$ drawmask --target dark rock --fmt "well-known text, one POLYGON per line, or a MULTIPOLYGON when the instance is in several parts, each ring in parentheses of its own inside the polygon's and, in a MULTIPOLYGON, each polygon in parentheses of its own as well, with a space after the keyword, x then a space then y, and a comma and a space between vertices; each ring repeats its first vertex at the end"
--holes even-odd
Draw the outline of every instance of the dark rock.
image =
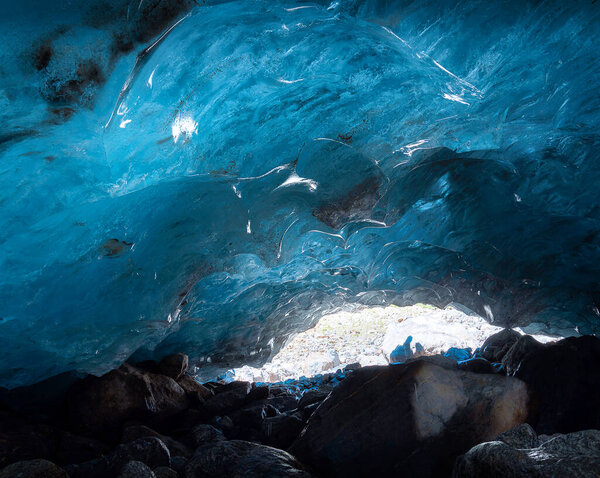
POLYGON ((175 415, 171 416, 164 420, 158 420, 154 427, 164 434, 176 436, 183 436, 190 432, 197 424, 206 422, 208 415, 204 412, 193 408, 189 408, 175 415))
POLYGON ((205 424, 201 424, 194 427, 187 440, 196 448, 205 444, 225 440, 225 437, 222 432, 218 429, 210 425, 205 424))
POLYGON ((180 386, 184 389, 187 394, 189 399, 194 405, 198 405, 203 404, 205 400, 213 396, 213 391, 206 387, 196 381, 188 375, 182 375, 177 381, 180 386))
POLYGON ((20 461, 7 466, 0 471, 0 478, 69 478, 68 473, 53 463, 43 459, 33 459, 35 460, 20 461))
POLYGON ((502 360, 503 371, 508 375, 514 375, 519 368, 523 359, 532 353, 544 347, 542 344, 529 335, 525 335, 520 337, 518 341, 513 344, 513 345, 505 355, 502 360))
POLYGON ((269 397, 269 387, 266 385, 259 386, 253 386, 249 394, 248 393, 247 401, 250 402, 265 399, 269 397))
POLYGON ((537 477, 598 477, 600 468, 600 430, 587 430, 564 435, 556 435, 534 448, 519 448, 502 441, 494 441, 480 444, 476 446, 463 456, 458 458, 453 472, 453 477, 458 478, 501 478, 512 477, 516 478, 537 477))
POLYGON ((130 461, 123 466, 118 474, 117 478, 156 478, 156 476, 152 470, 145 464, 139 461, 130 461))
POLYGON ((252 387, 251 382, 241 381, 234 381, 229 383, 221 385, 214 390, 214 394, 221 394, 229 392, 237 391, 245 397, 248 395, 252 387))
POLYGON ((171 456, 176 456, 178 455, 186 457, 191 456, 192 452, 188 447, 176 440, 168 436, 163 435, 143 425, 133 425, 125 428, 123 432, 122 443, 128 443, 140 438, 151 437, 159 438, 168 448, 171 456))
POLYGON ((476 357, 471 359, 463 361, 458 363, 459 370, 467 371, 477 373, 496 373, 491 363, 487 360, 480 357, 476 357))
POLYGON ((251 386, 249 382, 231 382, 231 383, 218 388, 215 391, 215 395, 207 399, 204 404, 204 410, 213 415, 221 415, 240 407, 246 403, 246 399, 250 391, 251 386))
POLYGON ((65 372, 29 386, 19 387, 9 390, 0 387, 0 403, 9 410, 18 412, 32 420, 41 420, 43 421, 54 418, 60 412, 68 391, 77 381, 82 379, 84 375, 77 372, 65 372))
POLYGON ((266 400, 265 404, 270 405, 275 408, 280 412, 292 411, 298 408, 299 398, 295 395, 282 394, 275 397, 271 397, 266 400))
POLYGON ((258 403, 260 404, 253 404, 244 407, 231 414, 231 418, 235 424, 244 427, 259 429, 266 415, 266 405, 258 403))
POLYGON ((214 417, 211 423, 216 427, 222 431, 226 436, 230 437, 233 433, 235 429, 235 425, 229 416, 225 415, 226 416, 218 416, 214 417))
POLYGON ((282 449, 287 449, 299 435, 303 426, 303 420, 301 415, 295 414, 289 415, 280 415, 265 419, 262 424, 262 442, 267 445, 282 449))
POLYGON ((171 457, 171 463, 170 467, 177 472, 179 476, 184 476, 185 467, 187 464, 188 459, 184 457, 180 456, 174 456, 176 457, 171 457))
POLYGON ((483 344, 480 352, 482 357, 491 362, 501 362, 503 358, 510 348, 518 341, 521 336, 519 333, 511 329, 503 329, 503 330, 488 337, 483 344))
POLYGON ((198 448, 188 463, 185 469, 185 478, 213 477, 218 478, 263 478, 270 477, 275 478, 284 477, 307 478, 311 476, 294 457, 285 451, 253 443, 237 440, 231 441, 221 441, 198 448))
POLYGON ((477 374, 442 368, 422 359, 405 364, 382 367, 365 367, 356 371, 339 385, 311 416, 300 437, 289 449, 292 454, 325 476, 366 476, 371 474, 418 476, 448 475, 452 469, 455 457, 481 442, 490 439, 524 421, 527 415, 528 394, 525 384, 518 380, 500 375, 477 374))
POLYGON ((161 360, 158 366, 158 373, 173 378, 174 380, 178 380, 184 374, 187 369, 189 361, 188 356, 182 353, 178 353, 167 356, 161 360))
POLYGON ((101 478, 118 474, 122 468, 130 461, 138 461, 144 463, 152 469, 161 466, 169 466, 170 462, 170 456, 169 451, 164 443, 159 439, 155 437, 147 437, 138 439, 130 443, 119 445, 111 454, 104 457, 77 465, 71 465, 65 468, 69 474, 70 478, 101 478))
POLYGON ((108 445, 92 438, 78 436, 68 432, 60 432, 55 455, 55 460, 59 465, 76 464, 92 460, 101 457, 110 451, 108 445))
POLYGON ((524 356, 514 375, 526 383, 531 391, 536 403, 531 423, 537 433, 549 434, 556 433, 565 433, 588 429, 600 429, 600 367, 600 339, 592 336, 564 339, 532 350, 524 356))
POLYGON ((129 443, 119 445, 110 457, 110 462, 113 464, 112 469, 117 463, 122 465, 128 461, 140 461, 148 466, 152 469, 159 466, 169 466, 170 462, 170 454, 168 449, 164 443, 159 439, 155 437, 140 438, 129 443))
POLYGON ((303 422, 306 422, 318 407, 321 403, 314 403, 312 404, 307 406, 302 409, 302 414, 303 422))
POLYGON ((539 440, 535 431, 529 424, 525 423, 497 436, 495 441, 501 441, 514 448, 535 448, 539 446, 539 440))
POLYGON ((46 425, 38 425, 30 423, 24 419, 12 413, 0 410, 0 468, 15 462, 35 459, 36 458, 52 459, 55 451, 56 439, 56 432, 53 428, 46 425))
POLYGON ((126 420, 157 415, 166 415, 173 414, 186 408, 188 403, 185 391, 171 378, 161 375, 144 372, 128 364, 122 366, 100 377, 89 376, 73 389, 69 397, 69 416, 72 426, 86 434, 95 436, 114 433, 126 420))
POLYGON ((156 477, 157 478, 177 478, 180 476, 179 475, 176 471, 171 468, 167 467, 159 467, 154 470, 153 470, 156 477))
POLYGON ((298 403, 298 408, 302 409, 309 405, 322 402, 329 394, 331 390, 322 390, 316 389, 314 390, 309 390, 305 391, 298 403))

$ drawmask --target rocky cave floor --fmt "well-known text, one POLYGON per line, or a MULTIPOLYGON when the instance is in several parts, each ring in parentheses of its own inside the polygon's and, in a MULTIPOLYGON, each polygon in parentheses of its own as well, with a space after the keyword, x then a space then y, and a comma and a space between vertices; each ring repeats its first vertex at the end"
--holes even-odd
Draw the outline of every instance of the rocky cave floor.
MULTIPOLYGON (((74 381, 66 375, 30 387, 0 392, 0 477, 140 478, 366 476, 543 477, 547 476, 600 477, 600 339, 592 336, 572 337, 544 344, 529 335, 505 328, 490 336, 474 350, 457 348, 429 355, 426 344, 419 347, 406 340, 386 354, 388 360, 403 362, 370 366, 348 365, 333 372, 274 384, 226 379, 201 384, 192 378, 187 356, 178 353, 157 362, 127 363, 101 377, 88 376, 74 381)), ((387 326, 406 322, 395 319, 387 326)))

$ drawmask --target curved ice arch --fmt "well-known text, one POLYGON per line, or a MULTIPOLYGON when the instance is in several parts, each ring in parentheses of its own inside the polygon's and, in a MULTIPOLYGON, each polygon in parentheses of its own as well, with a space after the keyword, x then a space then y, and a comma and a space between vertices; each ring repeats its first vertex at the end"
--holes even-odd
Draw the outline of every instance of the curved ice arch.
MULTIPOLYGON (((309 326, 321 313, 354 300, 365 303, 462 302, 497 323, 547 322, 554 329, 598 330, 598 200, 593 185, 598 184, 598 112, 597 8, 589 5, 527 4, 517 12, 505 4, 452 6, 364 1, 320 4, 257 2, 231 2, 194 8, 158 37, 116 62, 92 107, 76 107, 72 117, 59 125, 43 123, 44 101, 2 93, 12 133, 2 143, 1 287, 0 294, 0 383, 14 387, 72 368, 101 373, 133 354, 140 359, 179 350, 227 367, 253 356, 262 361, 292 332, 309 326), (29 108, 30 116, 18 116, 32 128, 24 130, 12 118, 29 108)), ((97 38, 94 29, 87 35, 73 35, 70 41, 97 38)))

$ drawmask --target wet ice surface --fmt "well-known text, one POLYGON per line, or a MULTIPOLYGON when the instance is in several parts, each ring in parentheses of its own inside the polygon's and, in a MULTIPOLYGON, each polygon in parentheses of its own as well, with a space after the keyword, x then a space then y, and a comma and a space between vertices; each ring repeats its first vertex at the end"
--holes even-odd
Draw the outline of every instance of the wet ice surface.
POLYGON ((181 351, 216 373, 250 361, 260 364, 282 345, 290 334, 311 327, 322 314, 353 302, 371 305, 429 303, 442 307, 453 301, 463 303, 496 324, 546 323, 556 330, 575 329, 583 334, 598 331, 599 221, 598 119, 600 72, 597 4, 475 2, 461 3, 351 1, 306 3, 260 1, 212 2, 175 13, 168 25, 144 24, 149 17, 138 2, 116 2, 108 10, 95 0, 59 6, 27 0, 2 17, 0 83, 0 205, 0 386, 29 383, 72 368, 102 373, 134 354, 137 360, 181 351))
MULTIPOLYGON (((245 366, 230 370, 219 378, 226 380, 232 379, 254 382, 278 382, 305 377, 309 378, 321 374, 335 373, 357 363, 363 366, 403 362, 409 357, 394 356, 393 352, 409 338, 410 355, 430 355, 452 353, 452 348, 459 349, 465 355, 462 359, 471 358, 465 348, 472 353, 483 344, 488 337, 500 331, 502 327, 493 326, 483 318, 458 305, 450 305, 443 310, 421 304, 406 307, 390 306, 386 307, 360 308, 353 311, 339 312, 322 317, 314 327, 293 337, 270 361, 260 368, 245 366)), ((527 333, 542 343, 558 340, 563 336, 550 335, 537 323, 528 327, 515 329, 520 333, 527 333)), ((564 331, 564 333, 576 335, 574 331, 564 331)))

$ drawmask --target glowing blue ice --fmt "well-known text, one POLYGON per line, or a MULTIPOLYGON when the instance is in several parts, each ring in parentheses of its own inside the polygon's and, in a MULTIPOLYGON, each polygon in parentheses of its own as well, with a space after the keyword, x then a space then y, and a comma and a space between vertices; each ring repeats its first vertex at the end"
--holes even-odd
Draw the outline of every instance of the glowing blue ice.
POLYGON ((577 327, 581 333, 598 331, 600 259, 599 135, 600 101, 600 7, 589 2, 510 2, 341 1, 319 3, 258 1, 214 2, 179 11, 157 34, 140 29, 140 2, 114 2, 114 15, 102 1, 79 2, 77 9, 29 0, 0 19, 0 325, 0 386, 28 383, 69 369, 102 372, 135 353, 138 359, 182 350, 201 363, 229 368, 237 362, 264 358, 291 333, 308 326, 324 311, 354 300, 362 303, 461 302, 498 323, 548 322, 555 330, 577 327))

